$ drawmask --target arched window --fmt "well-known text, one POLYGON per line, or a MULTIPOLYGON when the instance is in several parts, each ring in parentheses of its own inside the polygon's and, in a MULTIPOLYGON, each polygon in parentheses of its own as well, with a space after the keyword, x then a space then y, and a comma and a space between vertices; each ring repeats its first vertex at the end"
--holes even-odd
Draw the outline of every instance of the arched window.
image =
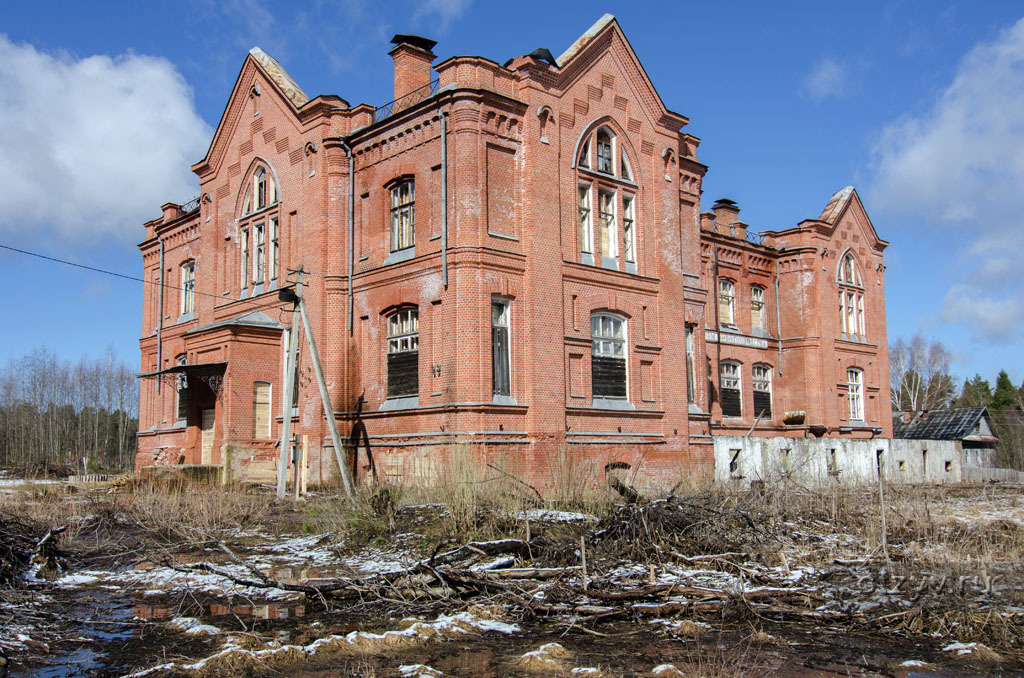
POLYGON ((841 258, 837 272, 839 323, 842 338, 853 341, 866 341, 866 327, 864 307, 864 289, 860 270, 852 253, 848 250, 841 258))
POLYGON ((195 263, 194 259, 181 264, 180 275, 180 307, 182 316, 193 314, 194 310, 195 263))
POLYGON ((725 361, 720 364, 719 374, 720 378, 719 385, 721 407, 723 416, 737 417, 742 416, 741 385, 740 368, 739 362, 725 361))
POLYGON ((606 268, 634 273, 638 272, 638 244, 636 188, 629 158, 609 126, 600 126, 597 130, 583 136, 576 158, 576 167, 578 174, 579 249, 581 262, 606 268))
POLYGON ((239 228, 239 281, 243 296, 262 293, 274 289, 280 272, 280 234, 279 221, 280 197, 273 173, 267 165, 257 164, 245 186, 245 194, 238 220, 239 228))
POLYGON ((604 398, 627 399, 627 375, 626 324, 625 319, 616 315, 605 313, 596 313, 591 316, 592 340, 592 394, 594 398, 604 398))
POLYGON ((772 418, 772 369, 769 365, 757 364, 752 367, 752 378, 754 413, 756 417, 760 416, 763 420, 772 418))
POLYGON ((394 398, 418 395, 418 310, 413 308, 399 310, 387 316, 387 398, 394 398))
POLYGON ((848 368, 847 373, 848 401, 849 407, 849 417, 851 421, 864 421, 863 380, 863 371, 857 368, 848 368))
POLYGON ((732 281, 724 278, 720 278, 718 284, 719 324, 724 325, 735 325, 735 286, 732 281))

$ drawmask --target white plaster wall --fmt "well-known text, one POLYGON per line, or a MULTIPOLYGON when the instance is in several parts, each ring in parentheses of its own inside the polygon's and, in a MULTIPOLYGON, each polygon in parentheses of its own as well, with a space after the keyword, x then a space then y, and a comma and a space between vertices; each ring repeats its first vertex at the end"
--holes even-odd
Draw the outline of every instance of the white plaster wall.
POLYGON ((882 439, 855 440, 828 438, 750 438, 739 436, 716 436, 714 440, 715 454, 715 477, 717 482, 746 486, 753 481, 777 482, 785 477, 818 486, 830 483, 859 484, 877 482, 879 456, 882 470, 889 482, 902 483, 940 483, 961 482, 960 446, 954 441, 913 441, 882 439), (740 453, 735 458, 735 469, 729 470, 737 449, 740 453))

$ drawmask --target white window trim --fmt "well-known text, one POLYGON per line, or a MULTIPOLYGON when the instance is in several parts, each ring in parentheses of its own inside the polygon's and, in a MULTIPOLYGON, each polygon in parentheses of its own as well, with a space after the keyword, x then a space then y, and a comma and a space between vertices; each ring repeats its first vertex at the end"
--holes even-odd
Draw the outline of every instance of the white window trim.
POLYGON ((847 368, 847 375, 848 398, 849 408, 849 415, 850 421, 862 422, 865 420, 864 401, 863 374, 863 370, 856 368, 847 368))
POLYGON ((180 316, 188 316, 194 314, 195 300, 195 260, 190 260, 181 264, 180 271, 181 286, 180 295, 180 316))
POLYGON ((718 286, 719 322, 722 325, 726 325, 735 326, 735 284, 731 279, 719 277, 718 282, 718 286), (722 310, 724 300, 728 300, 726 306, 728 318, 724 317, 722 310), (728 293, 723 289, 723 285, 728 287, 728 293))
MULTIPOLYGON (((596 349, 600 356, 616 358, 614 351, 610 354, 606 353, 596 342, 603 341, 617 342, 621 340, 613 336, 609 337, 594 332, 594 319, 610 318, 621 325, 621 334, 622 356, 625 366, 625 397, 617 398, 602 396, 593 398, 595 405, 623 403, 630 403, 630 367, 628 333, 628 322, 626 317, 610 312, 591 313, 591 344, 592 356, 596 349)), ((591 392, 593 389, 593 384, 591 384, 591 392)))

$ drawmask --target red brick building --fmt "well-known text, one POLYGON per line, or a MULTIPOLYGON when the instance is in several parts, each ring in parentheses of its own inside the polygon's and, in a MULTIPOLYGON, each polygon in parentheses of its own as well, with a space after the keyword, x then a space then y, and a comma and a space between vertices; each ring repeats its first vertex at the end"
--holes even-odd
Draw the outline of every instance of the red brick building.
POLYGON ((665 107, 614 18, 606 15, 556 60, 545 49, 499 64, 483 57, 452 57, 434 64, 433 42, 416 36, 395 36, 395 102, 379 108, 326 95, 310 99, 272 58, 255 48, 246 59, 206 157, 192 167, 201 181, 201 198, 185 206, 166 204, 163 217, 147 223, 142 255, 150 291, 144 302, 138 464, 220 463, 228 446, 272 459, 286 413, 294 433, 309 437, 312 465, 333 465, 325 418, 303 339, 296 402, 284 407, 284 356, 293 305, 277 298, 303 268, 303 288, 336 420, 359 467, 396 481, 422 472, 459 442, 505 467, 541 478, 555 458, 585 459, 597 471, 609 461, 627 461, 652 479, 710 471, 712 434, 891 436, 882 254, 884 248, 852 187, 836 193, 819 218, 750 238, 733 202, 719 200, 711 213, 701 213, 701 181, 707 169, 697 158, 698 139, 682 131, 689 120, 665 107))

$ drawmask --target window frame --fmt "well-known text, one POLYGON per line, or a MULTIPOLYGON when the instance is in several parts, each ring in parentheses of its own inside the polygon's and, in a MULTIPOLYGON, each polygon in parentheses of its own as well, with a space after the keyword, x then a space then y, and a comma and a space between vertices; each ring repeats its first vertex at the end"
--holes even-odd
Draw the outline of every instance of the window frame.
MULTIPOLYGON (((179 372, 176 376, 176 386, 175 391, 176 395, 175 406, 175 425, 187 425, 189 406, 189 386, 187 373, 183 372, 179 372)), ((180 354, 175 361, 175 365, 182 366, 187 364, 187 354, 180 354)))
POLYGON ((855 367, 847 368, 847 384, 848 414, 850 422, 865 422, 865 412, 863 370, 855 367))
POLYGON ((728 278, 722 277, 718 277, 718 284, 719 325, 723 325, 735 327, 735 292, 736 286, 734 281, 728 278), (725 316, 729 316, 727 320, 725 316))
POLYGON ((191 259, 182 263, 180 267, 180 316, 189 316, 194 314, 195 306, 195 260, 191 259))
MULTIPOLYGON (((419 328, 418 307, 403 307, 385 315, 386 329, 386 366, 387 372, 386 399, 395 399, 419 396, 419 328), (397 380, 399 369, 409 370, 410 366, 400 364, 401 357, 415 354, 415 366, 411 368, 414 379, 406 375, 407 385, 397 380)), ((405 357, 405 363, 413 362, 405 357)))
POLYGON ((722 409, 722 417, 742 417, 742 365, 738 361, 732 360, 724 360, 719 363, 719 402, 722 409), (731 392, 735 392, 737 406, 735 410, 730 406, 727 412, 726 407, 725 390, 731 392), (735 370, 734 374, 725 374, 730 369, 735 370), (726 386, 726 380, 729 380, 730 385, 726 386))
POLYGON ((415 251, 415 177, 402 177, 394 182, 389 189, 389 219, 390 223, 389 240, 389 253, 394 254, 415 251))
POLYGON ((492 356, 492 397, 511 397, 511 330, 510 303, 509 299, 492 298, 491 302, 492 356), (504 356, 496 355, 503 346, 504 356), (504 366, 504 373, 502 374, 499 366, 504 366), (504 339, 503 345, 500 338, 503 333, 504 339), (505 383, 498 383, 503 378, 505 383))
POLYGON ((751 331, 758 330, 767 331, 767 326, 765 310, 765 287, 755 284, 750 284, 751 331))
POLYGON ((754 413, 755 417, 765 413, 765 419, 771 419, 773 415, 773 369, 771 365, 760 363, 752 365, 751 379, 752 387, 752 401, 754 404, 754 413), (757 402, 758 398, 758 393, 763 393, 767 394, 768 403, 767 412, 764 408, 759 409, 757 402))
POLYGON ((601 124, 582 135, 574 166, 578 173, 577 204, 579 224, 578 230, 580 261, 585 264, 638 275, 640 234, 638 216, 641 207, 638 201, 639 187, 634 180, 633 163, 620 142, 618 134, 607 124, 601 124))
POLYGON ((847 340, 866 342, 865 291, 860 267, 854 254, 848 249, 842 255, 837 266, 836 277, 839 301, 839 326, 841 337, 847 340))
POLYGON ((593 401, 629 401, 629 368, 628 319, 624 316, 613 312, 600 311, 591 313, 591 393, 593 401), (599 385, 595 375, 597 366, 604 360, 621 360, 621 384, 603 383, 599 385), (611 331, 606 331, 606 325, 611 331))
POLYGON ((253 384, 253 427, 252 431, 253 435, 252 440, 268 440, 272 439, 272 427, 273 418, 272 403, 273 391, 271 382, 263 380, 255 380, 253 384), (265 406, 266 410, 265 422, 265 430, 260 430, 260 406, 265 406), (266 401, 262 402, 258 400, 261 386, 266 386, 266 401))
POLYGON ((252 223, 252 249, 253 253, 252 280, 253 285, 260 285, 265 282, 266 272, 266 224, 263 220, 252 223))
POLYGON ((273 169, 263 159, 258 159, 245 183, 246 190, 241 212, 237 220, 239 231, 239 281, 242 297, 251 294, 259 294, 273 289, 280 273, 280 218, 281 196, 273 169))

